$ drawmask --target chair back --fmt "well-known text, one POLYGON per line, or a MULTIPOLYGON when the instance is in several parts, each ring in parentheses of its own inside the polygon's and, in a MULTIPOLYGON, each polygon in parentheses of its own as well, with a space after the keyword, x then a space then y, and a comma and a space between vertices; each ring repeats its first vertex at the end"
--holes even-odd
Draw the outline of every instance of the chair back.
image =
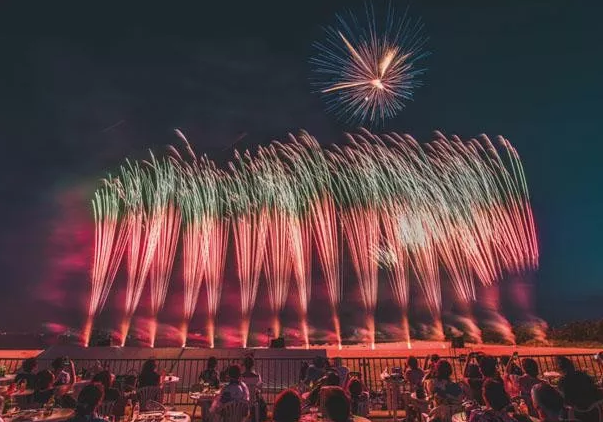
POLYGON ((161 387, 157 386, 146 386, 138 389, 137 394, 140 405, 141 410, 145 411, 150 409, 147 409, 147 402, 151 401, 163 404, 163 391, 161 387))
POLYGON ((246 419, 249 413, 249 402, 242 400, 235 400, 227 403, 223 405, 220 412, 222 417, 222 422, 241 422, 246 419))
POLYGON ((356 416, 367 417, 369 413, 369 400, 359 400, 357 404, 357 410, 355 414, 356 416))
POLYGON ((99 405, 97 409, 97 412, 99 416, 103 417, 107 417, 113 415, 113 411, 115 403, 115 401, 105 401, 99 405))

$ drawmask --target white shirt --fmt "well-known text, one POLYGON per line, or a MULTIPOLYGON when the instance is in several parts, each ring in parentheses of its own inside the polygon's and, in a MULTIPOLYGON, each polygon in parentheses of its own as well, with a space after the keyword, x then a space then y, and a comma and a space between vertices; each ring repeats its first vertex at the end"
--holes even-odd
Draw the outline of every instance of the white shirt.
POLYGON ((229 383, 223 387, 218 395, 214 399, 210 411, 214 412, 220 409, 221 406, 232 401, 238 401, 240 400, 249 401, 249 391, 247 385, 242 381, 238 383, 234 382, 229 383))

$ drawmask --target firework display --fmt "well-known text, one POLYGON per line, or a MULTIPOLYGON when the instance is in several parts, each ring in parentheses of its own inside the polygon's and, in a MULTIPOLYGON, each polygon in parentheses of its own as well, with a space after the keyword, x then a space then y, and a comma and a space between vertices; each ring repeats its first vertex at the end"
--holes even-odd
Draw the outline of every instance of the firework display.
POLYGON ((353 14, 338 16, 336 24, 327 28, 325 41, 315 43, 316 54, 309 60, 313 66, 313 82, 320 94, 324 97, 328 110, 347 122, 359 124, 380 124, 398 114, 404 107, 405 102, 412 99, 414 89, 421 85, 419 76, 426 71, 418 64, 428 54, 422 51, 426 40, 422 34, 423 26, 420 20, 413 21, 407 14, 397 15, 390 4, 383 21, 379 21, 372 6, 368 4, 364 21, 353 14))
POLYGON ((436 337, 442 335, 442 287, 450 284, 455 298, 444 298, 464 305, 466 316, 477 331, 468 306, 476 297, 476 284, 490 285, 510 274, 524 274, 538 267, 538 246, 529 196, 520 158, 511 144, 500 136, 494 143, 484 135, 466 141, 437 132, 434 141, 421 144, 408 135, 393 133, 378 135, 365 131, 347 135, 347 143, 324 148, 308 132, 257 149, 257 153, 235 153, 235 159, 222 169, 206 157, 197 157, 180 132, 187 154, 181 154, 172 146, 164 159, 151 158, 149 162, 126 162, 117 178, 107 177, 92 201, 95 220, 95 249, 91 279, 92 286, 84 342, 88 340, 93 320, 102 310, 123 258, 127 276, 124 317, 120 330, 123 344, 148 279, 153 319, 149 344, 155 343, 157 317, 169 292, 175 256, 181 256, 183 290, 181 341, 186 344, 189 323, 194 316, 203 282, 206 286, 207 331, 209 346, 214 347, 215 318, 219 310, 229 245, 233 245, 233 258, 240 295, 240 343, 246 348, 259 285, 265 281, 275 335, 282 331, 280 315, 293 289, 299 306, 299 325, 306 348, 310 343, 309 312, 313 286, 312 259, 316 257, 332 314, 335 340, 341 346, 342 330, 338 312, 351 282, 357 283, 369 344, 374 346, 380 268, 386 274, 395 303, 400 309, 402 340, 410 343, 409 307, 414 303, 410 287, 416 285, 432 317, 436 337), (342 280, 341 262, 350 262, 354 280, 342 280))

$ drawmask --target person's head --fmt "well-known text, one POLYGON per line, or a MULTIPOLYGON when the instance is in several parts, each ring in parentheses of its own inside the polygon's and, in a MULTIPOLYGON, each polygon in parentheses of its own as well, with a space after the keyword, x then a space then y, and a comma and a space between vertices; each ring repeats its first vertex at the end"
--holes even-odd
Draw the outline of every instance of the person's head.
POLYGON ((347 384, 347 391, 349 392, 350 396, 354 398, 358 397, 362 394, 363 390, 363 387, 361 381, 357 378, 354 377, 349 380, 347 384))
POLYGON ((101 383, 92 383, 85 386, 79 394, 78 397, 76 409, 76 414, 80 416, 84 416, 91 415, 95 412, 98 406, 102 403, 104 396, 104 389, 101 383))
POLYGON ((570 359, 565 356, 557 356, 556 359, 556 364, 559 371, 561 374, 566 375, 575 372, 575 367, 573 363, 570 359))
POLYGON ((64 362, 65 362, 67 358, 63 357, 56 357, 51 363, 51 367, 55 372, 64 368, 64 362))
POLYGON ((564 403, 563 398, 557 390, 548 384, 542 383, 534 386, 531 391, 532 401, 540 419, 543 420, 555 420, 559 419, 563 416, 564 408, 564 403))
POLYGON ((465 374, 466 378, 475 379, 481 378, 481 372, 479 366, 476 364, 468 364, 466 369, 466 373, 465 374))
POLYGON ((22 368, 25 373, 33 373, 36 371, 38 364, 37 365, 37 360, 34 358, 28 358, 24 360, 22 364, 22 368))
POLYGON ((418 369, 419 364, 418 359, 414 356, 409 356, 407 362, 408 367, 412 369, 418 369))
POLYGON ((157 368, 157 363, 155 359, 149 359, 144 362, 141 373, 147 373, 156 372, 157 368))
POLYGON ((230 365, 228 368, 227 372, 228 376, 231 381, 239 381, 241 377, 241 370, 239 366, 240 365, 230 365))
POLYGON ((498 411, 505 409, 510 403, 510 399, 506 392, 502 383, 493 379, 487 379, 483 385, 482 393, 484 401, 491 409, 498 411))
POLYGON ((313 359, 313 365, 318 368, 324 368, 325 364, 324 360, 322 356, 315 356, 313 359))
POLYGON ((95 375, 92 379, 92 382, 99 383, 103 385, 105 391, 111 388, 113 384, 115 377, 111 372, 107 370, 103 370, 95 375))
POLYGON ((437 354, 432 354, 430 357, 430 361, 433 365, 434 364, 440 360, 440 356, 437 354))
POLYGON ((324 405, 327 417, 334 422, 347 422, 350 416, 351 408, 350 400, 343 389, 339 387, 332 387, 326 392, 324 400, 324 405))
POLYGON ((211 357, 208 358, 207 364, 207 368, 211 370, 215 369, 217 366, 218 362, 216 357, 211 356, 211 357))
POLYGON ((564 398, 566 404, 570 406, 582 409, 588 408, 594 403, 602 399, 601 394, 592 378, 587 374, 581 371, 575 371, 567 376, 562 386, 560 386, 560 391, 564 398))
POLYGON ((287 389, 278 394, 275 400, 273 412, 273 420, 277 422, 296 422, 300 419, 301 413, 301 399, 299 394, 295 390, 287 389))
POLYGON ((449 381, 453 371, 452 372, 452 367, 450 363, 446 360, 438 360, 436 364, 435 371, 435 375, 438 380, 444 380, 449 381))
POLYGON ((333 386, 339 386, 340 384, 340 378, 338 373, 332 370, 330 370, 325 374, 326 381, 324 385, 333 386))
POLYGON ((36 376, 36 380, 35 387, 38 390, 46 390, 52 387, 54 383, 55 378, 53 373, 49 370, 43 370, 38 372, 36 376))
POLYGON ((523 371, 530 376, 536 378, 538 375, 539 370, 538 369, 538 365, 536 361, 534 359, 530 358, 526 358, 522 359, 521 364, 523 371))
POLYGON ((491 356, 485 355, 479 360, 479 366, 481 374, 485 378, 496 378, 498 375, 497 366, 497 362, 495 358, 491 356))
POLYGON ((243 361, 243 365, 246 370, 246 371, 250 371, 253 369, 254 365, 254 358, 251 356, 246 356, 243 361))

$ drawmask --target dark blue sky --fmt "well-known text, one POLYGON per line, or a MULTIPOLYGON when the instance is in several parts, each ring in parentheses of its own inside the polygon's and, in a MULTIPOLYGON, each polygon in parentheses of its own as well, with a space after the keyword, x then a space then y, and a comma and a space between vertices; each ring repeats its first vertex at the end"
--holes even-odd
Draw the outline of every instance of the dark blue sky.
MULTIPOLYGON (((0 166, 0 327, 35 327, 45 321, 76 321, 81 299, 72 297, 86 290, 89 249, 90 198, 97 180, 127 157, 141 157, 149 147, 160 152, 165 144, 175 142, 172 129, 180 126, 197 148, 219 159, 230 156, 233 142, 246 133, 239 146, 248 146, 278 138, 304 127, 325 143, 337 141, 344 127, 324 112, 322 101, 310 92, 308 59, 313 41, 323 36, 321 26, 333 23, 335 13, 348 8, 363 10, 362 1, 205 2, 144 2, 6 1, 0 4, 0 136, 2 159, 0 166), (37 310, 19 319, 24 305, 37 310)), ((434 129, 467 137, 484 133, 508 137, 522 155, 532 196, 541 246, 541 269, 534 277, 539 315, 550 321, 601 317, 603 296, 603 171, 601 117, 603 90, 603 57, 601 53, 601 2, 557 1, 441 1, 411 1, 411 13, 424 19, 431 55, 426 61, 425 84, 398 119, 388 122, 384 129, 410 133, 425 141, 434 129)))

